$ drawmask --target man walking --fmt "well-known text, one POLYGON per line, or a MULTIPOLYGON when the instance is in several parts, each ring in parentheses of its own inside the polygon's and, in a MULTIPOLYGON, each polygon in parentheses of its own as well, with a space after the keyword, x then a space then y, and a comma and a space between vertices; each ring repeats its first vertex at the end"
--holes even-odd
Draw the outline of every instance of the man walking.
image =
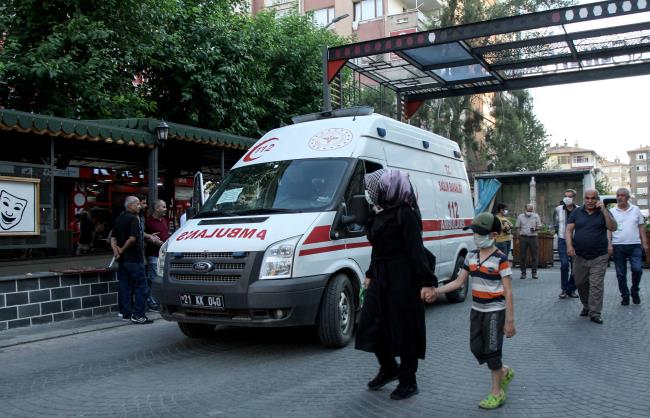
POLYGON ((144 248, 144 232, 138 214, 141 208, 139 199, 134 196, 128 196, 125 200, 125 211, 121 213, 115 221, 111 243, 115 258, 119 263, 118 276, 119 284, 118 301, 120 312, 124 320, 130 320, 136 324, 146 324, 154 322, 145 316, 146 306, 146 300, 148 292, 145 271, 144 248), (131 300, 131 288, 134 293, 134 302, 132 307, 131 300))
POLYGON ((627 188, 619 188, 616 193, 617 206, 609 210, 618 225, 616 231, 608 233, 609 246, 608 253, 613 256, 621 299, 621 304, 625 306, 629 305, 630 295, 634 304, 640 304, 639 287, 642 274, 642 263, 643 253, 647 254, 648 246, 645 231, 644 219, 638 207, 629 203, 630 193, 627 188), (627 265, 628 259, 630 264, 632 283, 631 290, 627 285, 627 265))
POLYGON ((525 208, 525 213, 518 215, 515 227, 518 229, 519 243, 520 264, 521 274, 520 279, 526 279, 527 254, 530 249, 531 257, 532 279, 538 279, 537 271, 538 263, 538 236, 537 231, 542 224, 539 215, 534 212, 533 204, 527 204, 525 208))
POLYGON ((561 292, 558 298, 563 299, 568 297, 577 298, 573 269, 573 258, 568 256, 565 236, 567 221, 571 213, 578 207, 575 203, 576 191, 572 189, 567 189, 564 193, 564 197, 561 204, 555 208, 554 215, 554 221, 555 227, 558 237, 558 242, 557 247, 561 265, 561 292))
POLYGON ((604 208, 595 189, 586 189, 584 195, 584 205, 572 212, 568 219, 565 237, 567 246, 567 252, 569 256, 574 257, 574 271, 575 283, 583 306, 580 316, 590 316, 591 321, 600 324, 604 323, 601 316, 604 288, 604 278, 609 257, 607 247, 608 249, 607 231, 615 231, 618 225, 608 210, 604 208))
POLYGON ((154 298, 151 291, 152 280, 154 280, 157 274, 157 266, 159 251, 161 246, 169 237, 169 225, 166 216, 167 210, 166 203, 162 200, 158 200, 154 202, 152 216, 146 219, 145 228, 145 232, 153 238, 146 243, 145 252, 147 265, 148 281, 148 294, 147 303, 149 310, 158 311, 158 303, 154 298))

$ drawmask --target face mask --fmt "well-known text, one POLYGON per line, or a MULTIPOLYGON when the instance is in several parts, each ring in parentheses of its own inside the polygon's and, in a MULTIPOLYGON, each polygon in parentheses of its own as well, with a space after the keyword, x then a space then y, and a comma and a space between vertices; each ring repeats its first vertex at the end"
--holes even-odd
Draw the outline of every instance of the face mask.
POLYGON ((491 235, 482 235, 475 233, 473 237, 474 239, 475 244, 479 249, 484 248, 488 248, 492 246, 494 242, 494 240, 489 236, 491 235))
POLYGON ((368 190, 364 190, 364 195, 366 200, 369 205, 374 205, 374 203, 371 198, 369 194, 368 190))
POLYGON ((503 209, 503 214, 504 216, 508 214, 509 211, 506 209, 504 211, 503 209))
POLYGON ((528 211, 525 213, 527 217, 528 217, 532 216, 533 212, 528 212, 528 211))
POLYGON ((573 199, 570 197, 564 197, 563 200, 564 204, 567 205, 571 205, 573 203, 573 199))

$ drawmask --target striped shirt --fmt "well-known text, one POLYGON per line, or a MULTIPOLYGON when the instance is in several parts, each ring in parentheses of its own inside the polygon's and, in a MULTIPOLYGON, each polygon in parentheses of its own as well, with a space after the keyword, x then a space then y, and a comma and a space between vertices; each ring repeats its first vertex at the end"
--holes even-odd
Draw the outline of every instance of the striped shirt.
POLYGON ((466 257, 463 268, 468 271, 472 280, 471 286, 473 302, 472 309, 483 312, 489 312, 503 310, 505 309, 505 302, 504 289, 502 279, 512 274, 511 267, 506 255, 496 248, 495 251, 481 263, 479 260, 479 250, 470 251, 466 257))

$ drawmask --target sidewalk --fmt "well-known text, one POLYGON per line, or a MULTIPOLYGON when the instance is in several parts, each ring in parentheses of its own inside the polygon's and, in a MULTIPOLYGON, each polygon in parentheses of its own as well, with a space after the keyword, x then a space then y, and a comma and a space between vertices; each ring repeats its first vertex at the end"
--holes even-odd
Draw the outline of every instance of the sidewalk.
MULTIPOLYGON (((87 318, 70 320, 41 325, 36 325, 29 327, 16 328, 0 332, 0 349, 29 343, 96 331, 114 328, 122 326, 136 326, 129 321, 124 321, 119 318, 115 312, 114 313, 87 318)), ((163 320, 158 312, 148 312, 147 315, 150 319, 157 320, 163 320)))
POLYGON ((113 255, 109 252, 104 252, 90 255, 59 257, 49 257, 38 259, 29 259, 10 261, 0 261, 0 277, 11 276, 15 276, 23 274, 32 274, 40 272, 45 272, 73 270, 106 269, 113 255))

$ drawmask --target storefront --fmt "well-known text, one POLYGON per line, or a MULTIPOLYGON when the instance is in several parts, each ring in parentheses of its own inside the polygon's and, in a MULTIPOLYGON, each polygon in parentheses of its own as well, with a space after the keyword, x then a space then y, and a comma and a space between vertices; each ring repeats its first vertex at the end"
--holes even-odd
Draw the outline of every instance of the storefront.
POLYGON ((156 129, 162 122, 151 119, 131 119, 88 121, 66 119, 9 110, 0 110, 0 140, 5 150, 0 156, 0 191, 5 199, 0 207, 9 208, 4 214, 9 222, 0 231, 0 258, 22 252, 36 250, 48 254, 67 254, 71 252, 75 214, 85 210, 92 219, 96 232, 94 239, 98 249, 106 245, 105 239, 113 220, 122 210, 125 196, 135 194, 158 197, 166 201, 170 210, 170 220, 172 227, 189 202, 193 174, 201 169, 212 180, 219 181, 229 169, 253 143, 253 139, 168 122, 168 135, 165 142, 158 141, 156 129), (16 225, 10 226, 17 218, 12 210, 20 207, 20 220, 16 225), (157 174, 154 181, 150 173, 157 174), (155 194, 151 189, 155 183, 155 194))

